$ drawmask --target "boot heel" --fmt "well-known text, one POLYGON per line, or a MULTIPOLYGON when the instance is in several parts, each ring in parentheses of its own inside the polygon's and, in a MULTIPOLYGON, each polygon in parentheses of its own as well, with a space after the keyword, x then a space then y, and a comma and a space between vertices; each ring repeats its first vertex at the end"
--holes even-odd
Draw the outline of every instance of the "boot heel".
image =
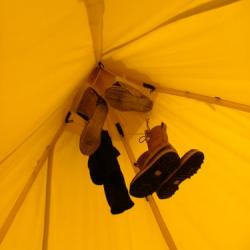
POLYGON ((159 199, 164 199, 169 198, 179 189, 179 185, 185 180, 192 177, 200 168, 204 160, 204 154, 201 152, 197 150, 194 149, 189 151, 181 158, 180 164, 177 169, 173 172, 171 176, 169 176, 163 181, 161 185, 157 191, 157 195, 159 199))
POLYGON ((147 167, 146 167, 138 174, 135 177, 132 181, 130 187, 130 194, 135 197, 141 198, 149 195, 156 191, 160 186, 162 182, 169 175, 176 169, 180 162, 180 158, 176 152, 169 152, 168 153, 166 149, 162 152, 160 152, 154 157, 146 163, 147 167))

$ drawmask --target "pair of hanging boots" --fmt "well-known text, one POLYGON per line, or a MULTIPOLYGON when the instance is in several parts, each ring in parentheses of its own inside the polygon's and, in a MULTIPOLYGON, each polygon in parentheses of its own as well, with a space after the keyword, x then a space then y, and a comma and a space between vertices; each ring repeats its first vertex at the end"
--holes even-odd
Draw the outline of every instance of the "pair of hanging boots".
POLYGON ((145 197, 155 192, 160 199, 170 198, 178 189, 181 182, 195 174, 200 167, 204 159, 203 153, 197 150, 193 149, 187 152, 181 159, 173 146, 169 142, 166 130, 166 125, 162 122, 161 125, 155 127, 150 130, 145 130, 145 138, 149 149, 141 155, 137 161, 136 166, 140 169, 139 173, 135 176, 130 185, 130 194, 138 198, 145 197))
POLYGON ((84 93, 77 110, 77 112, 87 123, 81 134, 80 139, 80 151, 85 155, 91 155, 96 151, 100 144, 101 137, 101 133, 106 117, 108 113, 108 107, 107 102, 113 107, 121 111, 128 111, 147 112, 151 110, 153 105, 152 101, 146 96, 139 92, 139 91, 128 85, 120 82, 117 82, 109 88, 105 90, 105 99, 96 92, 92 87, 88 87, 84 93))

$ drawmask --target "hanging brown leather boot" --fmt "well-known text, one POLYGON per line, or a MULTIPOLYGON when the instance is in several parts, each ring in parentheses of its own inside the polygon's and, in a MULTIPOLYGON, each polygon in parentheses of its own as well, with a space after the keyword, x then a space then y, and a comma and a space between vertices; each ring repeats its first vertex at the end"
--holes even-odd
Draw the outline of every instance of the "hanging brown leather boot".
POLYGON ((106 102, 94 89, 89 87, 84 93, 77 110, 77 113, 87 121, 86 125, 84 128, 80 137, 80 144, 79 142, 80 151, 85 155, 90 155, 94 153, 100 145, 101 139, 101 133, 108 111, 108 107, 106 102))
POLYGON ((145 136, 148 147, 148 151, 142 154, 139 158, 137 163, 140 169, 139 173, 135 176, 130 185, 130 194, 134 196, 139 198, 144 197, 151 194, 157 190, 161 184, 163 180, 173 172, 178 166, 180 162, 180 159, 176 151, 170 143, 169 144, 168 137, 166 131, 166 126, 163 122, 161 125, 155 127, 150 130, 145 130, 145 136))
MULTIPOLYGON (((180 163, 176 169, 168 176, 162 182, 156 193, 159 199, 166 199, 172 197, 179 188, 179 186, 182 182, 188 178, 191 178, 200 168, 204 160, 204 155, 201 151, 194 149, 192 149, 187 152, 181 157, 180 163)), ((143 166, 145 161, 148 157, 150 153, 146 151, 139 157, 136 163, 136 165, 140 170, 143 166)))

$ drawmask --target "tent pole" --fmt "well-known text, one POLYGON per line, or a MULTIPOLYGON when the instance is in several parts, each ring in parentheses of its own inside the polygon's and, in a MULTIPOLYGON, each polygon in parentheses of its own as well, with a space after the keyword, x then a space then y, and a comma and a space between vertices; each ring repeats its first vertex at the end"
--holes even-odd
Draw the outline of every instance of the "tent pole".
POLYGON ((156 31, 170 24, 183 19, 196 15, 215 9, 220 8, 233 3, 240 1, 241 0, 214 0, 203 3, 197 6, 182 12, 173 17, 169 18, 169 19, 146 32, 138 36, 111 49, 110 49, 103 53, 103 56, 106 56, 119 50, 147 36, 155 31, 156 31))
POLYGON ((103 46, 103 25, 104 5, 104 1, 102 0, 95 0, 97 1, 89 0, 84 0, 84 1, 87 11, 89 22, 91 28, 91 32, 93 44, 96 59, 96 63, 101 61, 103 46))
MULTIPOLYGON (((32 131, 31 132, 23 141, 19 144, 9 153, 2 159, 0 159, 0 165, 4 163, 6 161, 16 152, 22 147, 25 143, 45 125, 51 118, 61 110, 63 106, 61 105, 60 105, 51 113, 50 113, 48 117, 44 120, 32 131)), ((65 108, 66 111, 68 109, 69 105, 67 105, 67 109, 65 108)))
POLYGON ((6 218, 1 228, 0 229, 0 244, 1 244, 10 228, 15 219, 15 218, 30 190, 42 168, 47 159, 50 152, 51 148, 53 148, 56 143, 63 132, 64 130, 64 123, 59 130, 57 132, 51 142, 46 148, 41 157, 38 161, 30 176, 27 181, 9 213, 6 218))
POLYGON ((215 96, 215 97, 203 95, 186 91, 169 88, 157 88, 157 92, 159 93, 163 93, 171 95, 179 96, 188 98, 204 102, 206 103, 218 105, 230 108, 239 110, 241 111, 250 112, 250 106, 248 105, 243 104, 227 100, 215 96))
MULTIPOLYGON (((171 234, 166 224, 155 200, 153 196, 150 195, 146 197, 146 198, 158 225, 163 237, 166 244, 169 250, 177 250, 177 247, 171 234)), ((139 170, 133 165, 136 161, 136 159, 130 146, 128 140, 127 142, 126 136, 122 136, 119 134, 132 166, 136 174, 139 170)), ((117 115, 116 115, 114 111, 113 111, 109 113, 110 119, 114 125, 117 123, 121 124, 119 119, 117 115)))
POLYGON ((54 146, 52 146, 49 151, 48 154, 47 170, 46 193, 45 209, 44 222, 43 241, 42 250, 47 250, 48 248, 49 227, 50 217, 51 198, 51 193, 52 177, 53 158, 54 156, 54 146))

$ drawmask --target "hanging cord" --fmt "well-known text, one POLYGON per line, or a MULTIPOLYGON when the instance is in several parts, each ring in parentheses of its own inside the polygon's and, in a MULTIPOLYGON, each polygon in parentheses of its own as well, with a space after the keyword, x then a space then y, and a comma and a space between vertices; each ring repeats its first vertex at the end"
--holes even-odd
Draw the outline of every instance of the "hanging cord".
POLYGON ((150 123, 150 118, 148 116, 146 119, 146 124, 147 130, 150 130, 149 121, 150 123))
POLYGON ((148 131, 150 131, 150 125, 149 127, 150 118, 148 117, 144 120, 146 120, 146 126, 147 130, 145 131, 144 135, 139 137, 139 143, 142 143, 149 140, 149 136, 147 132, 148 131))
MULTIPOLYGON (((146 131, 144 132, 144 136, 141 136, 139 139, 139 143, 143 143, 144 141, 148 141, 150 139, 148 131, 150 131, 150 124, 149 126, 150 120, 150 116, 149 118, 150 112, 148 112, 147 115, 146 119, 145 117, 146 125, 146 131)), ((156 89, 153 85, 147 83, 143 83, 143 87, 148 89, 149 91, 150 96, 156 89)))

